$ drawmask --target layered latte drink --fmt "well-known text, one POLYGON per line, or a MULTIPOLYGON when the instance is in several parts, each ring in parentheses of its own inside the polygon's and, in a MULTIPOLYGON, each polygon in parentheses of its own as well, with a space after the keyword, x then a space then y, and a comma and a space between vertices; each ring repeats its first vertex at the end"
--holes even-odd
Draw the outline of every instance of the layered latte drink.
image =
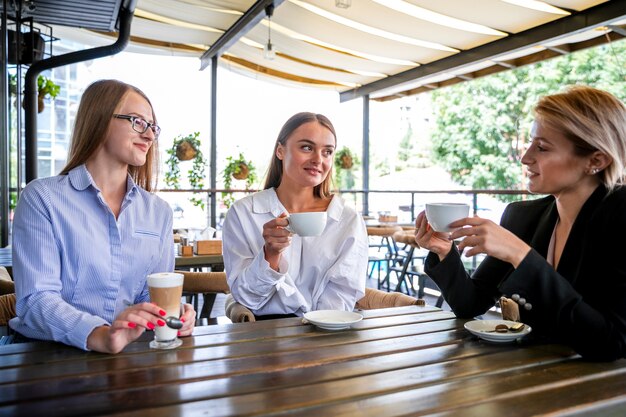
MULTIPOLYGON (((184 277, 181 273, 157 273, 148 275, 147 280, 151 301, 166 312, 165 320, 170 317, 176 318, 180 318, 181 308, 181 301, 184 277)), ((178 329, 167 326, 156 327, 154 331, 155 335, 155 339, 150 345, 151 347, 164 349, 173 348, 179 346, 183 342, 177 338, 178 329)))

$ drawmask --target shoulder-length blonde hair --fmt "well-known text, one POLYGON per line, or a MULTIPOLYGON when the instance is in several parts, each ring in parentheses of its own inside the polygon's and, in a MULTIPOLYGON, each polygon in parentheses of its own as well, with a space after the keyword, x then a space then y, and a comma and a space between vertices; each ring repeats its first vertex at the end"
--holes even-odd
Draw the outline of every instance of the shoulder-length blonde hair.
MULTIPOLYGON (((117 80, 99 80, 88 86, 81 98, 75 121, 68 161, 60 174, 65 175, 74 168, 83 164, 92 157, 95 153, 104 143, 113 115, 126 95, 132 92, 139 94, 149 103, 152 110, 152 120, 157 123, 152 104, 146 95, 139 89, 133 86, 117 80)), ((146 163, 141 166, 129 166, 127 170, 137 185, 150 192, 155 188, 158 171, 158 141, 154 140, 146 156, 146 163)))
POLYGON ((610 93, 587 86, 572 86, 563 92, 541 98, 535 108, 535 114, 539 119, 562 133, 575 144, 575 153, 581 156, 589 155, 597 150, 601 151, 612 158, 612 162, 603 170, 597 174, 605 186, 610 190, 624 183, 624 170, 626 162, 626 108, 622 102, 610 93))
MULTIPOLYGON (((273 188, 277 188, 281 183, 283 172, 283 162, 276 156, 279 143, 284 146, 289 138, 297 128, 306 123, 312 122, 316 122, 328 129, 332 134, 335 139, 335 145, 337 140, 334 127, 328 118, 324 115, 308 112, 300 112, 288 119, 281 129, 276 141, 266 179, 264 189, 273 188)), ((332 168, 322 183, 314 187, 314 196, 320 198, 326 198, 331 195, 332 175, 332 168)))

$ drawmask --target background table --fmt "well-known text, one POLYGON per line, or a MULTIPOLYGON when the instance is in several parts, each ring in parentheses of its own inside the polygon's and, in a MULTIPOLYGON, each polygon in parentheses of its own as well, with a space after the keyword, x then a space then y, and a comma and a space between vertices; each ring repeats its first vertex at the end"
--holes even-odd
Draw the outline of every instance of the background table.
POLYGON ((599 415, 623 415, 626 411, 626 360, 609 363, 585 363, 568 348, 557 345, 527 344, 493 345, 474 339, 463 327, 464 321, 431 306, 366 311, 364 319, 353 330, 334 332, 319 330, 297 318, 250 323, 198 327, 196 336, 185 338, 182 347, 172 351, 149 350, 147 339, 133 343, 122 354, 110 355, 87 352, 49 342, 0 346, 0 415, 88 415, 101 413, 130 416, 262 415, 335 416, 389 416, 415 414, 512 417, 544 413, 599 415))
POLYGON ((214 271, 223 271, 223 257, 220 253, 219 255, 203 255, 181 256, 175 256, 175 267, 178 268, 188 268, 186 269, 197 268, 210 267, 214 271))
MULTIPOLYGON (((197 268, 210 267, 214 270, 218 270, 221 267, 223 271, 223 258, 221 254, 219 255, 204 255, 182 256, 175 256, 175 266, 178 268, 197 268)), ((11 267, 12 265, 12 252, 10 247, 5 248, 0 248, 0 266, 11 267)))

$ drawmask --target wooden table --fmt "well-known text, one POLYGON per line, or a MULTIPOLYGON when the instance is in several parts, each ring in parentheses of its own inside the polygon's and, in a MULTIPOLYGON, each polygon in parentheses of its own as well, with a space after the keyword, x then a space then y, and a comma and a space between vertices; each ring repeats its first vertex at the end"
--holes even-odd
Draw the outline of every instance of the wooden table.
MULTIPOLYGON (((175 266, 182 268, 218 267, 223 266, 223 258, 221 254, 217 255, 204 255, 182 256, 175 256, 175 266)), ((11 267, 12 265, 12 252, 10 247, 6 248, 0 248, 0 266, 11 267)))
POLYGON ((43 342, 0 346, 0 415, 46 416, 108 414, 128 416, 271 415, 328 416, 386 416, 428 414, 443 416, 525 416, 542 413, 600 415, 626 415, 626 360, 609 363, 585 363, 565 346, 529 343, 496 345, 476 340, 463 327, 464 321, 431 306, 421 307, 413 306, 363 312, 366 317, 351 330, 334 332, 319 330, 297 318, 250 323, 197 327, 195 336, 185 338, 182 347, 172 351, 149 350, 147 340, 135 342, 119 355, 108 355, 82 351, 55 343, 43 342))
POLYGON ((219 255, 203 255, 181 256, 175 256, 175 268, 196 268, 211 267, 213 271, 223 271, 223 257, 220 253, 219 255))

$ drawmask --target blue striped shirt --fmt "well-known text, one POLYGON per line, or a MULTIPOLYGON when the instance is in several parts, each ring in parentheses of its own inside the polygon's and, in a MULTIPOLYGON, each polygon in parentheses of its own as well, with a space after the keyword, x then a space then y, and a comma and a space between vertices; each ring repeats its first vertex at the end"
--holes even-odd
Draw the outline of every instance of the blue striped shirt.
POLYGON ((17 317, 10 321, 10 327, 27 337, 57 341, 85 349, 88 335, 98 326, 112 323, 116 316, 130 305, 149 300, 145 276, 154 272, 172 271, 174 267, 173 229, 173 217, 171 209, 165 201, 137 186, 129 176, 127 182, 127 190, 117 221, 85 166, 82 165, 63 175, 33 181, 24 189, 15 212, 13 228, 13 269, 17 299, 17 317))

